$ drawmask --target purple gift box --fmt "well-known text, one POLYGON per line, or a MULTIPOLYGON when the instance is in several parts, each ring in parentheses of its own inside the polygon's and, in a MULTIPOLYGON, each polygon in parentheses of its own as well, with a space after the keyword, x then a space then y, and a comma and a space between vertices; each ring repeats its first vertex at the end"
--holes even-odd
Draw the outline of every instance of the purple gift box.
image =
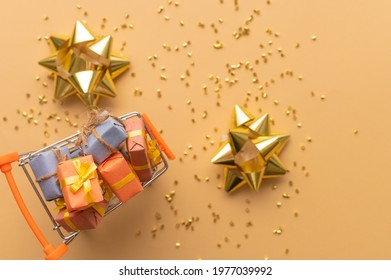
POLYGON ((45 199, 49 201, 59 198, 63 196, 60 187, 59 183, 57 179, 57 166, 60 160, 70 159, 70 155, 69 151, 67 147, 63 147, 59 148, 55 148, 51 150, 43 152, 33 157, 29 162, 32 171, 45 199))
MULTIPOLYGON (((85 155, 92 155, 96 164, 100 164, 112 154, 113 154, 114 150, 118 150, 119 146, 127 139, 127 134, 124 127, 122 123, 113 117, 109 116, 107 119, 100 123, 94 128, 95 132, 90 134, 86 139, 87 145, 82 145, 81 147, 85 155)), ((105 110, 101 115, 108 114, 105 110)))

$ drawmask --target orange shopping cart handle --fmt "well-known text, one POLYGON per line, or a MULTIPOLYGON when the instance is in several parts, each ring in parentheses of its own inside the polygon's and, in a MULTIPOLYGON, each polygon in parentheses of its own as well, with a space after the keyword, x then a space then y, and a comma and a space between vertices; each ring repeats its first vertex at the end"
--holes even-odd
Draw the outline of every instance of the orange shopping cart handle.
POLYGON ((18 153, 8 153, 10 154, 0 155, 0 170, 4 173, 12 193, 18 206, 24 217, 26 221, 42 246, 45 254, 45 259, 50 260, 59 259, 67 250, 67 245, 63 243, 58 246, 57 248, 50 244, 45 237, 35 222, 28 209, 20 193, 12 174, 12 168, 11 163, 18 161, 19 157, 18 153))
POLYGON ((146 114, 142 114, 142 117, 145 123, 150 130, 152 134, 155 138, 157 142, 159 147, 170 160, 174 160, 175 159, 175 155, 166 143, 160 134, 154 126, 146 114))
POLYGON ((3 172, 6 172, 2 169, 9 167, 10 164, 14 162, 18 161, 19 157, 19 154, 15 152, 13 153, 6 154, 4 155, 0 155, 0 167, 3 172))

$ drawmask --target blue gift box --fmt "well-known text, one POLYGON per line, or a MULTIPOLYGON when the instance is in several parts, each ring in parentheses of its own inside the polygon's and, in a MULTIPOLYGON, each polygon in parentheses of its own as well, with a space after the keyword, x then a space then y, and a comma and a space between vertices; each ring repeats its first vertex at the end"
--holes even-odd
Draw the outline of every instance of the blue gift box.
POLYGON ((121 144, 127 139, 127 134, 124 127, 122 123, 110 116, 104 121, 99 124, 94 129, 101 139, 98 139, 92 132, 87 138, 87 145, 82 145, 81 147, 85 155, 92 155, 96 164, 100 164, 114 152, 107 148, 105 144, 102 143, 102 140, 107 144, 114 149, 118 149, 121 144))
POLYGON ((56 155, 56 150, 59 151, 62 159, 69 159, 70 155, 69 151, 67 147, 63 147, 59 148, 55 148, 51 150, 43 152, 33 157, 29 162, 31 168, 37 182, 41 189, 43 195, 46 200, 49 201, 62 197, 62 192, 58 181, 56 172, 59 159, 58 155, 56 155))

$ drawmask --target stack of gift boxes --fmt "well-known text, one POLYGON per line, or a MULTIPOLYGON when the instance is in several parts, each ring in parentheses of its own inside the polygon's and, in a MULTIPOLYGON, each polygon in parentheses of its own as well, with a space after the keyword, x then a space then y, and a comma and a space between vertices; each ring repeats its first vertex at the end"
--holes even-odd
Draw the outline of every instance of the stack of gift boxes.
POLYGON ((32 158, 29 163, 38 184, 46 201, 54 201, 56 214, 55 218, 56 222, 69 232, 92 229, 96 228, 101 222, 108 208, 110 200, 117 197, 120 202, 124 203, 143 190, 143 183, 147 182, 153 177, 153 167, 161 161, 160 151, 157 147, 155 141, 148 136, 143 120, 136 116, 123 120, 117 118, 111 115, 106 111, 99 111, 91 115, 89 121, 80 134, 75 148, 70 151, 68 147, 54 148, 41 153, 32 158))

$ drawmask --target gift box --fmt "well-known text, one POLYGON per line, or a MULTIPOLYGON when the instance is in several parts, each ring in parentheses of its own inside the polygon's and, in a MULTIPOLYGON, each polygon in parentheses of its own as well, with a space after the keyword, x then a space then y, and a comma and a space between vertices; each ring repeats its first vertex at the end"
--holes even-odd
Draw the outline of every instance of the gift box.
POLYGON ((46 151, 35 156, 29 161, 30 166, 44 197, 47 201, 51 201, 55 199, 59 198, 63 196, 61 190, 57 177, 57 167, 58 163, 62 160, 69 159, 70 155, 69 151, 67 147, 61 147, 46 151))
POLYGON ((105 212, 108 206, 108 202, 104 200, 104 201, 98 203, 93 206, 80 211, 69 212, 66 207, 61 208, 55 218, 56 222, 69 232, 85 230, 94 229, 98 227, 102 220, 105 212))
POLYGON ((149 159, 152 164, 156 166, 157 165, 162 161, 161 153, 159 149, 158 150, 157 141, 154 139, 149 139, 147 142, 148 148, 147 150, 149 159))
POLYGON ((98 171, 101 177, 108 185, 113 192, 118 198, 121 202, 125 202, 135 195, 143 190, 142 184, 132 168, 121 153, 117 152, 111 156, 100 165, 98 167, 98 171))
MULTIPOLYGON (((119 120, 111 116, 107 116, 105 120, 99 123, 89 132, 85 143, 81 145, 82 150, 85 155, 92 155, 95 162, 99 165, 112 154, 117 151, 119 147, 127 138, 127 134, 123 125, 119 120)), ((105 118, 103 117, 109 113, 107 111, 103 111, 99 116, 105 118)))
POLYGON ((60 162, 57 168, 57 173, 67 210, 70 212, 85 209, 95 204, 103 201, 102 189, 99 183, 98 175, 96 171, 97 167, 91 155, 85 156, 74 159, 60 162))
POLYGON ((142 119, 137 117, 133 117, 124 121, 125 129, 127 133, 128 137, 126 143, 130 161, 132 166, 140 180, 144 182, 150 180, 152 177, 152 170, 150 160, 148 154, 148 149, 146 140, 145 127, 142 119))

